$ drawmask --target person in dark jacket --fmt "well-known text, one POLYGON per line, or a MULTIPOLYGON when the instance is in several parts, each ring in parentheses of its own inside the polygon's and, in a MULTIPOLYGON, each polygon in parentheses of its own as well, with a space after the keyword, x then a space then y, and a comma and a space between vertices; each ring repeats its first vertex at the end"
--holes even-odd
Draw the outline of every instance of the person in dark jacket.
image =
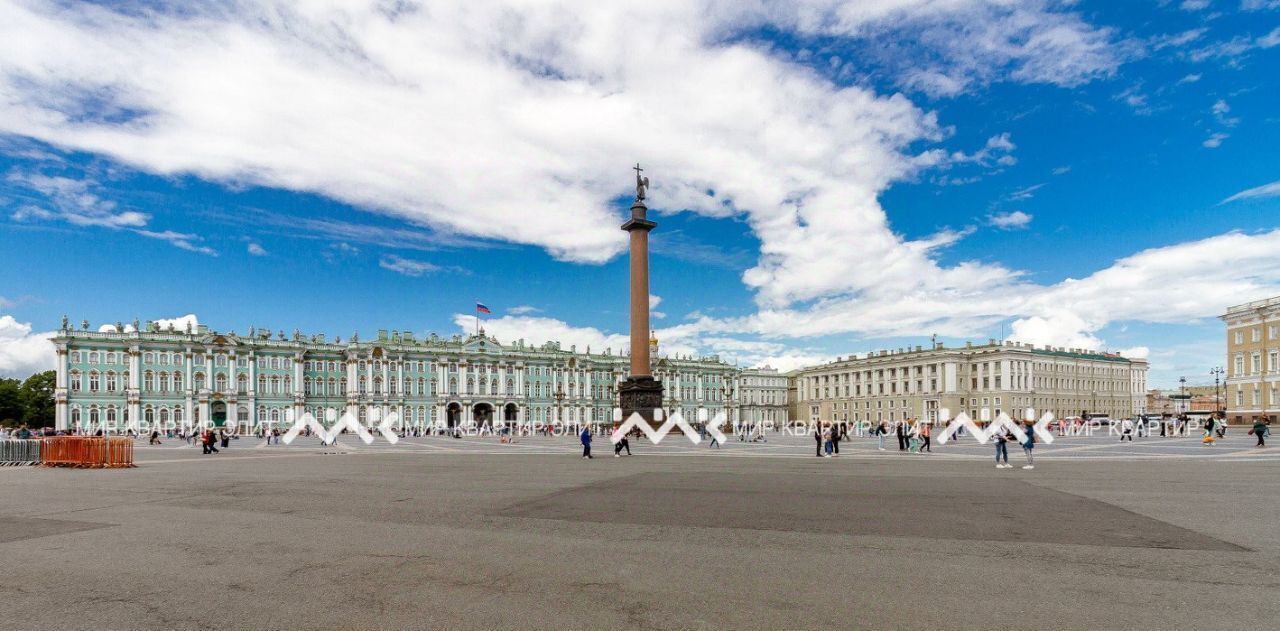
POLYGON ((815 455, 818 457, 823 457, 822 449, 823 447, 822 432, 820 426, 815 424, 813 435, 815 439, 815 455))
POLYGON ((1265 447, 1265 438, 1269 431, 1269 426, 1267 422, 1262 420, 1258 420, 1253 425, 1250 431, 1257 439, 1256 446, 1259 447, 1265 447))
POLYGON ((842 427, 838 425, 833 428, 831 435, 831 444, 834 457, 839 455, 839 444, 841 439, 842 427))
POLYGON ((591 443, 592 439, 590 431, 588 428, 584 428, 580 436, 580 439, 583 446, 583 458, 588 459, 592 459, 591 450, 591 443))
POLYGON ((895 422, 895 430, 899 445, 900 451, 906 451, 908 448, 907 436, 904 424, 900 422, 895 422))

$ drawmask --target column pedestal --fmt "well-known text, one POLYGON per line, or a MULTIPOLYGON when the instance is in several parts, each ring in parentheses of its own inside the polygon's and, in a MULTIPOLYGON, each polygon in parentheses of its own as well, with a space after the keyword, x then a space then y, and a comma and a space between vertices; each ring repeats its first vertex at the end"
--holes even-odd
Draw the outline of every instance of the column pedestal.
POLYGON ((622 411, 622 423, 630 418, 633 413, 640 415, 652 428, 656 429, 663 422, 656 422, 654 416, 654 410, 662 408, 664 388, 661 381, 655 379, 651 376, 631 376, 622 381, 618 386, 619 405, 622 411))

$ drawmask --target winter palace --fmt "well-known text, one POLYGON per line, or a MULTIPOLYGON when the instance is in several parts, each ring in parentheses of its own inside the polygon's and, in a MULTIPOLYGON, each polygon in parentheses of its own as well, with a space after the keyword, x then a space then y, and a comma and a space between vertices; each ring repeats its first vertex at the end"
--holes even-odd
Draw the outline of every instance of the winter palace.
MULTIPOLYGON (((214 332, 202 325, 190 330, 161 329, 157 324, 106 327, 98 331, 71 328, 65 320, 52 341, 57 351, 56 418, 58 429, 124 427, 137 418, 140 428, 190 426, 208 418, 215 426, 286 426, 288 409, 324 420, 331 409, 337 416, 349 411, 365 423, 375 408, 383 415, 395 411, 405 426, 453 427, 505 423, 612 423, 616 384, 626 375, 627 357, 610 349, 580 351, 552 342, 534 346, 520 340, 505 344, 479 330, 474 336, 418 337, 406 331, 379 331, 375 339, 326 340, 324 336, 250 329, 246 335, 214 332)), ((736 402, 741 371, 714 356, 700 358, 670 357, 658 354, 654 338, 655 375, 666 384, 666 407, 693 419, 701 408, 712 418, 722 410, 731 423, 744 412, 736 402)), ((771 408, 745 411, 751 419, 785 412, 785 401, 752 396, 749 404, 771 408)))

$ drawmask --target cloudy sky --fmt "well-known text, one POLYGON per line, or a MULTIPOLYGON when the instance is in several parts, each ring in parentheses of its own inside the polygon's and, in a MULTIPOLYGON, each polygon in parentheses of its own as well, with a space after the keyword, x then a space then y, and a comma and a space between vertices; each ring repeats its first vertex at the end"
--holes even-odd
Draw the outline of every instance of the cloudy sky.
POLYGON ((743 365, 797 366, 878 348, 996 338, 1113 350, 1150 357, 1155 385, 1204 381, 1225 354, 1219 315, 1227 306, 1280 293, 1280 0, 1133 1, 968 0, 536 2, 366 1, 107 3, 0 1, 0 375, 24 375, 53 363, 46 336, 64 314, 92 325, 192 315, 219 331, 258 328, 366 336, 381 328, 450 334, 470 330, 475 299, 493 308, 484 327, 499 338, 620 349, 626 345, 625 214, 638 161, 652 179, 654 321, 665 352, 715 354, 743 365))

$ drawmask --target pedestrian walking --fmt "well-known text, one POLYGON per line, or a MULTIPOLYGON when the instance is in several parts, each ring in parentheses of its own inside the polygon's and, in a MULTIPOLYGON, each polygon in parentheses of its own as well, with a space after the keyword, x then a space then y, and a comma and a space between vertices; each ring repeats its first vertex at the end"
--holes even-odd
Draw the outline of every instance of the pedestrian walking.
POLYGON ((879 451, 885 451, 885 437, 888 432, 885 422, 881 421, 876 426, 874 431, 878 439, 878 447, 879 451))
POLYGON ((628 456, 632 455, 629 446, 629 442, 625 433, 621 438, 622 439, 615 444, 615 457, 620 457, 622 449, 625 449, 628 456))
POLYGON ((1215 442, 1214 432, 1216 419, 1212 416, 1210 416, 1206 423, 1202 444, 1206 446, 1212 446, 1215 442))
POLYGON ((1269 435, 1269 421, 1258 419, 1254 424, 1249 432, 1250 435, 1253 435, 1257 438, 1256 447, 1265 447, 1265 437, 1269 435))
POLYGON ((160 437, 159 439, 160 434, 158 430, 153 430, 150 436, 149 443, 151 445, 157 445, 161 444, 160 437))
POLYGON ((1126 418, 1121 421, 1121 435, 1120 439, 1122 442, 1127 439, 1131 442, 1133 441, 1133 424, 1131 420, 1126 418))
POLYGON ((920 434, 922 442, 921 451, 931 453, 931 425, 925 421, 920 428, 920 434))
POLYGON ((581 444, 583 445, 583 459, 592 459, 591 450, 591 445, 592 439, 590 431, 588 428, 583 428, 580 437, 581 444))

